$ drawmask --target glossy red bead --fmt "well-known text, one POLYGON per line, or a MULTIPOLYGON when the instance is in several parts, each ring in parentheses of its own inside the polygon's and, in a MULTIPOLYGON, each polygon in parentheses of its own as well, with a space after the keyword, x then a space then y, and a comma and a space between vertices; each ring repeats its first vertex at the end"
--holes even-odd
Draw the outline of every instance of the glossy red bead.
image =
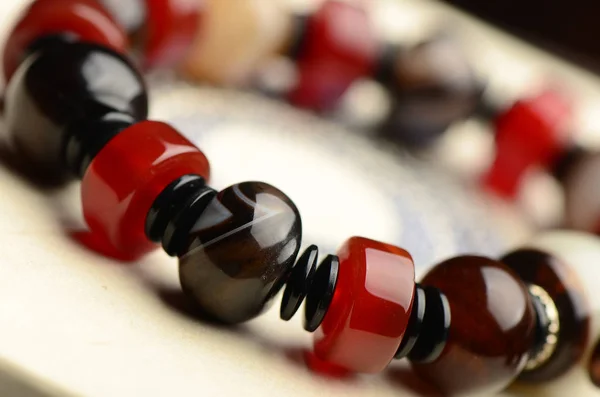
POLYGON ((547 91, 535 97, 519 101, 510 109, 498 117, 495 124, 496 132, 496 156, 491 168, 484 178, 483 182, 485 186, 503 197, 512 198, 518 193, 519 185, 526 172, 536 166, 545 167, 563 150, 567 147, 570 142, 567 128, 571 113, 570 105, 563 96, 553 91, 547 91))
POLYGON ((340 261, 338 278, 333 298, 321 325, 315 333, 314 343, 315 353, 319 359, 356 372, 373 373, 383 370, 394 356, 404 336, 411 312, 415 287, 414 278, 414 265, 410 254, 401 248, 360 237, 354 237, 347 240, 338 253, 340 261))
POLYGON ((290 100, 296 105, 319 110, 324 110, 333 107, 353 82, 362 77, 369 76, 374 69, 377 52, 377 41, 367 14, 365 10, 349 3, 336 1, 327 1, 307 22, 305 37, 299 54, 298 63, 299 82, 290 95, 290 100))
POLYGON ((101 150, 91 163, 83 178, 81 190, 84 216, 92 233, 105 237, 118 252, 124 253, 128 258, 136 258, 154 249, 156 245, 147 239, 144 230, 146 216, 155 199, 168 184, 185 174, 197 174, 209 180, 209 162, 203 153, 174 129, 165 123, 145 120, 122 131, 101 150))
POLYGON ((103 45, 119 52, 124 52, 127 47, 127 35, 99 3, 94 0, 37 0, 26 11, 10 35, 6 43, 3 55, 3 64, 6 82, 7 82, 20 64, 26 53, 27 48, 37 39, 46 35, 62 33, 69 33, 74 34, 84 41, 103 45))
POLYGON ((184 56, 194 39, 201 20, 202 2, 197 0, 145 0, 147 19, 144 55, 144 63, 147 68, 166 66, 170 66, 177 62, 184 56))

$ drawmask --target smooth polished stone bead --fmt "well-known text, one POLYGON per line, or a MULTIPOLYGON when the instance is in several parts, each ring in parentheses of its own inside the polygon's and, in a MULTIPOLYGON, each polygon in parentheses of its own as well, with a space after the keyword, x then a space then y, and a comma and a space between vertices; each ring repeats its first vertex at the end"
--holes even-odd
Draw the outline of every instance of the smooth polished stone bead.
POLYGON ((335 106, 341 97, 351 85, 358 79, 370 76, 375 67, 378 45, 370 20, 365 10, 357 5, 344 2, 328 0, 324 3, 321 8, 308 19, 301 47, 298 52, 297 61, 299 77, 297 85, 289 94, 290 101, 296 105, 317 110, 328 110, 335 106))
POLYGON ((146 22, 144 38, 143 62, 146 68, 167 67, 172 66, 179 62, 189 50, 195 38, 204 17, 202 13, 203 2, 196 0, 146 0, 146 22))
POLYGON ((439 289, 448 298, 452 321, 445 347, 438 359, 428 364, 413 364, 413 368, 420 377, 436 387, 445 395, 461 395, 472 394, 491 395, 503 389, 517 377, 525 365, 534 341, 535 315, 531 299, 526 286, 510 268, 500 262, 477 256, 460 256, 445 261, 431 269, 422 280, 421 285, 432 286, 439 289))
POLYGON ((483 180, 484 186, 500 196, 507 198, 514 198, 519 190, 520 184, 527 171, 535 167, 548 167, 556 157, 571 144, 568 128, 571 116, 570 104, 562 95, 554 91, 547 90, 536 96, 518 101, 514 105, 495 120, 495 130, 496 152, 494 161, 483 180))
POLYGON ((276 188, 263 182, 244 182, 227 188, 219 193, 207 206, 191 229, 179 259, 180 279, 183 290, 202 311, 221 322, 233 324, 247 321, 261 313, 284 284, 292 268, 301 244, 302 227, 300 215, 295 205, 286 195, 276 188))
POLYGON ((202 21, 202 28, 198 30, 195 40, 183 63, 182 70, 187 77, 220 85, 247 85, 260 63, 280 49, 288 38, 292 31, 292 17, 281 2, 269 0, 238 0, 234 1, 206 0, 205 10, 201 13, 202 21))
POLYGON ((576 149, 568 152, 561 160, 560 170, 554 169, 555 173, 558 177, 563 188, 564 196, 564 218, 563 223, 566 228, 600 234, 600 184, 596 183, 597 177, 600 171, 600 153, 589 151, 582 149, 576 149))
POLYGON ((558 337, 550 357, 534 369, 524 371, 520 378, 529 381, 548 381, 559 377, 572 368, 582 357, 585 351, 588 339, 589 327, 589 305, 582 286, 574 269, 562 259, 547 252, 536 249, 523 248, 512 252, 503 257, 501 261, 513 269, 525 283, 536 285, 544 289, 552 299, 558 312, 559 328, 558 337))
POLYGON ((424 147, 429 145, 442 135, 451 125, 473 114, 481 98, 483 87, 466 58, 455 43, 448 36, 437 36, 409 48, 400 48, 393 45, 379 57, 388 66, 380 65, 380 78, 392 95, 392 104, 390 113, 380 128, 382 135, 393 141, 413 147, 424 147))
MULTIPOLYGON (((587 233, 563 230, 542 233, 529 242, 525 247, 545 252, 560 260, 570 271, 559 274, 561 279, 568 291, 564 296, 570 296, 573 300, 577 321, 566 326, 572 327, 588 318, 588 337, 587 342, 572 340, 568 342, 573 348, 571 359, 575 357, 581 345, 584 349, 582 358, 577 361, 573 367, 561 376, 539 383, 521 385, 526 393, 551 397, 596 395, 598 391, 593 384, 589 381, 588 366, 592 352, 594 339, 600 334, 600 294, 598 294, 598 280, 600 280, 600 268, 597 264, 600 260, 600 241, 598 237, 587 233)), ((559 272, 563 267, 557 267, 559 272)))
MULTIPOLYGON (((131 116, 134 121, 147 118, 148 100, 143 78, 125 58, 107 48, 92 44, 78 42, 74 43, 57 44, 41 49, 27 58, 10 81, 5 95, 5 119, 8 137, 17 150, 31 163, 36 166, 40 174, 51 175, 63 175, 66 169, 64 165, 65 135, 69 126, 83 120, 101 118, 108 113, 120 113, 131 116)), ((79 131, 83 134, 90 131, 79 131)))
POLYGON ((27 54, 28 47, 36 40, 47 35, 68 33, 77 36, 79 40, 103 45, 123 54, 128 44, 126 34, 105 10, 94 0, 37 0, 27 9, 15 27, 9 35, 3 53, 4 80, 8 82, 27 54))
POLYGON ((203 153, 174 129, 165 123, 153 121, 143 121, 125 129, 109 141, 92 161, 82 180, 81 194, 84 217, 92 232, 103 237, 111 243, 114 248, 132 258, 138 257, 156 248, 156 244, 149 240, 145 232, 146 217, 155 200, 170 183, 184 175, 191 174, 199 175, 208 181, 209 175, 209 163, 203 153))
POLYGON ((338 251, 340 264, 337 282, 331 303, 320 326, 314 334, 314 347, 315 355, 322 360, 355 372, 373 373, 382 371, 394 357, 406 331, 412 307, 415 287, 414 278, 414 264, 409 252, 397 247, 360 237, 351 237, 338 251))

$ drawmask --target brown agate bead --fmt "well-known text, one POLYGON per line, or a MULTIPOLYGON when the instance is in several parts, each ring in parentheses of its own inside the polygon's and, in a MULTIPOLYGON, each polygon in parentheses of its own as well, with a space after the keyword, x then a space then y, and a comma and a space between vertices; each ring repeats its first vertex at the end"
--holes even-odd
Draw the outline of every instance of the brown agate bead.
POLYGON ((227 323, 238 323, 251 319, 260 313, 275 294, 279 291, 292 268, 301 243, 301 218, 295 204, 283 193, 274 187, 262 182, 244 182, 230 187, 222 191, 210 202, 188 234, 179 258, 181 287, 204 312, 218 320, 227 323))
POLYGON ((521 374, 521 379, 532 381, 547 381, 558 377, 573 367, 580 360, 586 349, 589 329, 589 311, 582 287, 573 271, 559 258, 546 252, 534 249, 521 249, 508 254, 500 260, 514 270, 525 283, 537 285, 545 290, 552 299, 557 309, 560 327, 559 335, 553 353, 546 361, 536 368, 525 371, 521 374))
POLYGON ((439 35, 410 48, 402 49, 390 48, 376 76, 392 93, 392 105, 390 114, 381 126, 381 134, 388 138, 413 147, 423 147, 428 145, 444 133, 450 125, 467 117, 474 112, 479 102, 484 86, 479 80, 456 44, 448 37, 439 35))
POLYGON ((424 278, 421 284, 435 287, 445 294, 449 302, 451 315, 451 324, 445 348, 439 358, 428 364, 413 364, 414 369, 421 377, 435 386, 446 395, 458 395, 476 393, 487 395, 503 390, 520 372, 526 363, 533 341, 535 326, 535 315, 531 300, 526 287, 512 270, 498 261, 476 256, 461 256, 446 261, 433 268, 424 278))

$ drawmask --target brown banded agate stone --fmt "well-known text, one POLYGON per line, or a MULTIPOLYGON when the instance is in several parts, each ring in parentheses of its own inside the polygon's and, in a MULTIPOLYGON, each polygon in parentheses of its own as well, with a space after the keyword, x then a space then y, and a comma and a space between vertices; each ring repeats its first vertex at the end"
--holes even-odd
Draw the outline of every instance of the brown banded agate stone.
POLYGON ((517 377, 526 364, 534 339, 535 315, 530 296, 526 286, 512 270, 500 262, 487 258, 475 256, 461 256, 446 261, 436 266, 426 274, 420 285, 437 287, 448 299, 451 315, 451 324, 446 345, 439 358, 428 364, 413 364, 413 368, 421 378, 437 387, 445 395, 462 395, 479 393, 483 395, 490 395, 503 389, 517 377))
POLYGON ((274 187, 262 182, 244 182, 227 188, 219 193, 209 204, 190 231, 182 254, 179 259, 180 279, 183 290, 205 313, 224 323, 238 323, 251 319, 260 313, 283 285, 291 270, 300 247, 302 230, 300 214, 292 201, 283 193, 274 187))
MULTIPOLYGON (((520 378, 529 381, 546 381, 554 379, 566 372, 581 360, 587 346, 589 325, 589 311, 582 287, 577 276, 571 268, 558 257, 547 252, 535 249, 520 249, 503 257, 501 261, 514 270, 525 283, 537 285, 545 290, 551 297, 557 309, 559 317, 560 330, 555 349, 551 357, 544 363, 536 368, 522 373, 520 378)), ((596 262, 589 265, 596 266, 596 262)))

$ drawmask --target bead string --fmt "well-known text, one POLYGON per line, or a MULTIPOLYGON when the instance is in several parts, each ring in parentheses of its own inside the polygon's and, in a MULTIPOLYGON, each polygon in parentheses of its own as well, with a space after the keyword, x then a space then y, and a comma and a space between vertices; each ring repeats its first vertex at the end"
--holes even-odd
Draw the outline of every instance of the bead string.
MULTIPOLYGON (((320 360, 357 372, 380 372, 394 358, 409 358, 420 375, 448 393, 476 391, 482 385, 482 379, 452 379, 446 375, 460 367, 464 356, 480 364, 489 384, 502 388, 520 374, 520 359, 532 356, 525 370, 542 372, 558 351, 564 316, 544 280, 534 283, 512 272, 505 262, 477 256, 459 256, 437 265, 417 284, 412 256, 401 248, 361 237, 351 237, 335 255, 327 255, 317 267, 318 247, 311 244, 297 260, 303 230, 298 208, 283 192, 263 182, 243 182, 217 192, 207 185, 210 175, 208 161, 202 152, 168 124, 147 120, 147 97, 141 76, 122 54, 123 47, 102 37, 86 44, 87 35, 65 22, 64 32, 41 29, 49 23, 48 5, 54 0, 39 0, 30 7, 9 40, 11 56, 6 58, 10 80, 6 96, 8 128, 20 151, 43 171, 47 167, 60 174, 70 171, 82 179, 83 212, 90 229, 119 250, 138 257, 152 250, 159 241, 167 254, 178 257, 182 289, 201 310, 223 322, 234 324, 256 317, 285 285, 280 311, 282 320, 291 320, 305 299, 304 329, 315 334, 315 351, 320 360), (502 287, 521 297, 521 316, 510 331, 499 325, 489 307, 507 303, 487 291, 502 287), (485 356, 487 345, 504 345, 510 358, 497 373, 498 352, 485 356), (17 40, 24 31, 28 33, 25 45, 17 40), (502 278, 484 277, 487 271, 502 278)), ((516 104, 500 121, 509 124, 531 110, 523 103, 516 104)), ((105 11, 89 0, 69 0, 75 5, 85 4, 92 11, 105 15, 105 11)), ((557 149, 552 142, 534 161, 547 160, 557 149)), ((62 12, 76 19, 69 8, 62 12)), ((552 103, 556 98, 545 96, 543 100, 552 103)), ((532 163, 524 162, 517 173, 532 163)), ((561 368, 565 372, 572 363, 561 368)))

